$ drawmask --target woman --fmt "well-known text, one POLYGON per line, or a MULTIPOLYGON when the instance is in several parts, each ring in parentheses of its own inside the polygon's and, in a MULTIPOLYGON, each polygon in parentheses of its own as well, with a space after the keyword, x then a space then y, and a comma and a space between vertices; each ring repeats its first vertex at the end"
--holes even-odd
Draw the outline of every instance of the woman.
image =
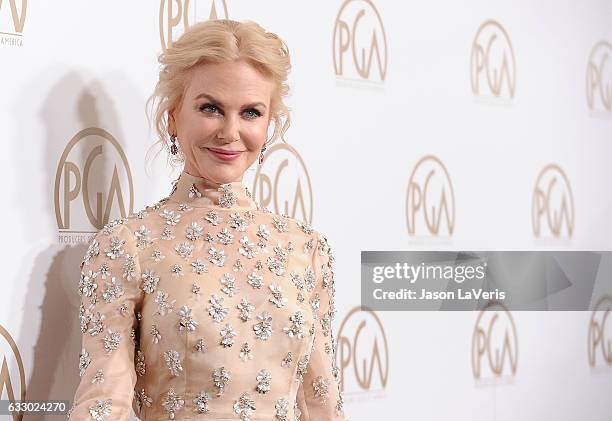
POLYGON ((266 147, 287 129, 289 115, 281 98, 289 92, 285 82, 290 66, 288 50, 280 39, 254 23, 216 20, 194 25, 159 58, 162 66, 154 95, 157 129, 172 158, 185 165, 169 196, 139 212, 110 222, 93 238, 84 257, 78 291, 82 298, 79 317, 83 340, 79 363, 81 379, 69 417, 75 420, 128 420, 131 406, 143 420, 345 420, 335 358, 336 343, 330 326, 335 313, 333 259, 327 240, 307 224, 258 206, 242 182, 243 174, 257 159, 261 163, 266 147), (276 125, 271 140, 265 139, 272 119, 276 125), (285 125, 278 129, 284 115, 285 125))

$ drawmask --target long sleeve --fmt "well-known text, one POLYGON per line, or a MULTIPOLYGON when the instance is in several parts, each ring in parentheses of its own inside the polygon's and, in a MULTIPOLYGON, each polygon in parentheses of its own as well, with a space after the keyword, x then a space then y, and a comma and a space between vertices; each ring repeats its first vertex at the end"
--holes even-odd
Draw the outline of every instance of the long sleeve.
POLYGON ((80 382, 77 388, 70 414, 70 419, 81 421, 89 420, 100 421, 114 420, 123 421, 128 419, 131 411, 136 379, 134 361, 137 321, 136 312, 140 309, 143 293, 139 287, 140 271, 134 235, 125 224, 126 218, 113 221, 96 234, 92 240, 81 264, 82 271, 78 286, 78 293, 81 297, 79 312, 80 327, 82 334, 82 345, 79 358, 80 382))
POLYGON ((326 238, 317 233, 316 237, 316 246, 313 251, 312 267, 315 275, 315 287, 310 296, 310 302, 315 315, 314 343, 309 358, 307 368, 298 392, 298 407, 301 413, 300 421, 346 421, 343 409, 343 401, 339 383, 339 371, 335 360, 337 343, 332 330, 332 322, 336 312, 334 300, 335 291, 333 265, 334 259, 329 245, 326 238))

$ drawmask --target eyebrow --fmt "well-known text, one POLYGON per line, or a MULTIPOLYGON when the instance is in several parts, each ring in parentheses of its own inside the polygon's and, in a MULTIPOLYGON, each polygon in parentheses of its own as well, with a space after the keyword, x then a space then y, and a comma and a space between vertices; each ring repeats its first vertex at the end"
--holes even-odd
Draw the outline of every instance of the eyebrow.
MULTIPOLYGON (((216 99, 210 95, 205 93, 201 93, 195 97, 194 100, 195 100, 202 98, 206 98, 207 99, 216 105, 218 105, 223 106, 222 102, 216 99)), ((259 105, 265 108, 266 110, 266 105, 262 102, 254 102, 252 103, 247 104, 243 107, 253 107, 259 105)))

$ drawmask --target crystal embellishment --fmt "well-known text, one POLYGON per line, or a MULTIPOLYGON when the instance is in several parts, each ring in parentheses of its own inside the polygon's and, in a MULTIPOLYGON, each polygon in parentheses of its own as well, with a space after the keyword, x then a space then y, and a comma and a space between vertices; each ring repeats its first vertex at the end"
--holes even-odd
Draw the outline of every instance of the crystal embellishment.
POLYGON ((275 415, 277 420, 280 421, 288 421, 289 408, 289 404, 286 398, 279 398, 276 403, 275 406, 275 411, 276 409, 275 415))
POLYGON ((301 339, 305 336, 304 325, 306 321, 304 313, 298 310, 289 318, 291 323, 290 327, 284 327, 283 330, 290 338, 296 338, 301 339))
POLYGON ((313 387, 314 395, 318 398, 323 402, 325 402, 328 396, 329 392, 329 380, 321 376, 317 376, 313 381, 312 385, 313 387))
POLYGON ((239 312, 239 318, 244 322, 245 322, 251 319, 253 310, 255 309, 255 306, 249 303, 247 299, 243 298, 240 303, 236 306, 238 308, 239 312))
POLYGON ((145 293, 150 294, 154 292, 157 286, 160 279, 154 270, 146 268, 141 276, 143 281, 142 288, 145 293))
POLYGON ((102 421, 111 415, 112 405, 112 398, 107 400, 97 400, 95 404, 89 407, 89 411, 92 420, 97 421, 102 421))
POLYGON ((240 420, 245 421, 251 421, 251 417, 253 416, 256 409, 255 403, 248 392, 245 392, 240 395, 239 399, 234 402, 234 409, 235 413, 239 415, 240 420))
POLYGON ((91 359, 88 352, 83 348, 79 357, 79 367, 80 372, 79 374, 81 378, 84 375, 87 368, 91 362, 91 359))
POLYGON ((234 206, 237 202, 237 198, 234 192, 232 192, 232 185, 229 183, 225 184, 221 184, 218 190, 222 194, 219 198, 218 204, 222 207, 226 208, 230 208, 234 206))
POLYGON ((220 339, 220 344, 224 347, 230 347, 232 346, 234 342, 234 338, 237 334, 233 329, 229 323, 227 323, 224 328, 220 331, 221 341, 220 339))
POLYGON ((231 378, 231 372, 222 366, 214 370, 212 375, 213 379, 213 385, 217 388, 217 392, 216 396, 220 396, 224 393, 226 388, 228 385, 231 378))
POLYGON ((252 359, 253 357, 252 353, 252 349, 249 343, 245 342, 241 347, 239 356, 242 361, 247 361, 252 359))
POLYGON ((122 338, 120 333, 118 332, 114 332, 109 329, 107 334, 103 339, 104 344, 104 348, 108 354, 117 349, 122 338))
POLYGON ((162 403, 162 405, 168 414, 170 419, 174 421, 176 412, 184 407, 185 402, 182 396, 176 393, 174 388, 170 388, 166 396, 166 397, 162 403))
POLYGON ((283 296, 282 293, 282 289, 280 285, 276 284, 271 284, 269 287, 272 293, 272 297, 269 298, 269 301, 276 305, 278 309, 279 308, 283 307, 288 301, 288 299, 283 296))
POLYGON ((271 373, 267 369, 263 369, 259 371, 259 372, 256 378, 257 382, 256 390, 262 394, 267 394, 270 390, 270 383, 272 379, 271 373))
POLYGON ((182 364, 181 366, 180 356, 178 352, 174 350, 169 350, 163 353, 164 359, 168 368, 170 372, 173 376, 179 376, 183 369, 182 364))
POLYGON ((178 312, 179 318, 178 328, 180 331, 184 331, 191 332, 195 331, 198 326, 198 322, 193 319, 192 313, 192 309, 186 306, 182 306, 178 312))
POLYGON ((272 316, 268 312, 264 311, 259 315, 257 317, 258 322, 253 327, 256 337, 264 341, 268 340, 272 334, 272 316))
POLYGON ((204 391, 200 391, 193 400, 194 406, 194 412, 201 414, 209 412, 209 402, 211 397, 208 393, 204 391))
POLYGON ((188 194, 190 199, 193 199, 202 197, 202 195, 198 189, 196 188, 195 184, 192 184, 189 189, 189 194, 188 194))
POLYGON ((229 308, 223 307, 223 298, 213 294, 209 301, 212 305, 208 308, 209 314, 215 322, 222 322, 229 312, 229 308))

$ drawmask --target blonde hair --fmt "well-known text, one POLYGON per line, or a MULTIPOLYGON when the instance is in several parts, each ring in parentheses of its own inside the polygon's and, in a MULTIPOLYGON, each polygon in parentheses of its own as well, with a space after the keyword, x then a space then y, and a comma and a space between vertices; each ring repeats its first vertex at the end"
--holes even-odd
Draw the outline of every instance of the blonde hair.
MULTIPOLYGON (((181 103, 193 68, 202 64, 241 60, 245 60, 263 75, 274 81, 275 87, 271 98, 270 113, 275 124, 273 136, 267 141, 266 147, 280 137, 285 142, 284 135, 290 124, 289 108, 283 103, 283 98, 289 94, 289 87, 286 81, 291 67, 288 46, 275 34, 267 31, 255 22, 249 21, 240 22, 226 19, 218 19, 197 23, 187 29, 182 36, 157 57, 161 67, 158 80, 153 93, 146 102, 146 108, 151 110, 150 115, 154 120, 158 139, 152 147, 158 145, 169 152, 168 116, 170 111, 178 108, 181 103)), ((168 152, 169 163, 174 166, 185 161, 180 151, 177 158, 168 152)), ((147 114, 150 124, 152 118, 147 114)))

